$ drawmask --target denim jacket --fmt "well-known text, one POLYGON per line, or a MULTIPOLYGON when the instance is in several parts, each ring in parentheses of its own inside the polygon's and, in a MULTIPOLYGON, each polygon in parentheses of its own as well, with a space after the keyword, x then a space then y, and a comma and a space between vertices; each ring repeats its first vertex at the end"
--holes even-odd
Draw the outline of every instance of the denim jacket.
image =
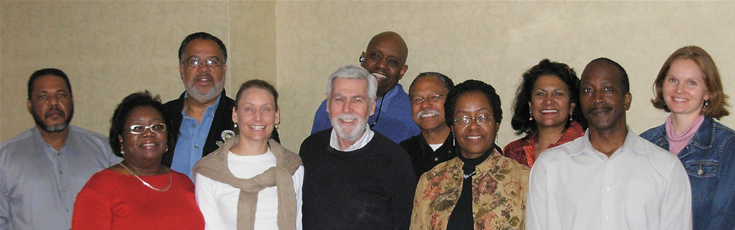
MULTIPOLYGON (((692 210, 694 230, 715 230, 734 229, 735 225, 735 131, 715 121, 710 116, 705 116, 705 119, 689 143, 679 152, 678 157, 684 166, 690 181, 692 196, 692 210)), ((640 135, 663 149, 670 149, 665 124, 648 130, 640 135)))

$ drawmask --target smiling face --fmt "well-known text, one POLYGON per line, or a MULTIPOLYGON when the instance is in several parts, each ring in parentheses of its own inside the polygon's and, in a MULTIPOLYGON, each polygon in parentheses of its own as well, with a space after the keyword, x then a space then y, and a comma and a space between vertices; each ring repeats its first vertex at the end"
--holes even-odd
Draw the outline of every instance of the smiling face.
POLYGON ((628 92, 624 94, 621 83, 621 73, 614 67, 610 64, 599 62, 592 62, 583 70, 580 91, 580 101, 583 113, 585 117, 588 121, 590 130, 600 132, 612 130, 625 130, 626 122, 626 111, 629 107, 633 96, 628 92))
POLYGON ((551 75, 545 75, 540 77, 535 82, 531 94, 531 100, 529 103, 533 117, 537 124, 538 128, 563 127, 568 120, 570 115, 574 108, 575 104, 570 102, 570 93, 568 88, 564 82, 558 77, 551 75))
MULTIPOLYGON (((493 147, 499 124, 492 118, 485 123, 482 122, 478 123, 475 118, 468 125, 463 125, 456 122, 450 127, 455 135, 456 141, 460 148, 462 156, 469 159, 480 157, 486 152, 493 147)), ((462 117, 476 118, 482 116, 489 117, 493 117, 493 110, 487 98, 483 93, 475 91, 471 91, 458 96, 456 103, 454 118, 458 119, 462 117)))
POLYGON ((165 131, 159 132, 154 132, 149 128, 144 130, 143 134, 134 134, 130 132, 129 128, 134 125, 150 126, 157 124, 165 124, 163 117, 156 109, 150 106, 141 106, 133 109, 128 116, 123 127, 125 128, 121 136, 119 136, 124 152, 123 158, 128 163, 135 166, 149 164, 144 162, 160 162, 164 153, 167 148, 167 134, 165 131))
POLYGON ((237 122, 241 140, 260 141, 267 141, 276 124, 280 122, 280 113, 275 104, 275 97, 267 90, 255 87, 251 87, 242 92, 239 97, 237 105, 233 110, 232 118, 234 122, 237 122))
POLYGON ((189 96, 201 103, 213 102, 221 93, 224 87, 225 81, 225 76, 227 68, 225 64, 218 67, 210 67, 204 64, 197 67, 187 66, 185 63, 189 60, 194 59, 205 60, 214 59, 218 60, 222 63, 224 63, 224 57, 222 52, 216 42, 212 40, 196 39, 188 43, 184 51, 182 58, 183 63, 179 64, 180 75, 189 96))
POLYGON ((327 105, 327 111, 329 114, 332 125, 337 134, 338 138, 349 142, 353 142, 360 138, 366 129, 368 117, 374 113, 375 108, 375 104, 369 100, 367 81, 363 79, 335 78, 332 90, 328 96, 327 105))
POLYGON ((378 81, 378 86, 377 93, 378 97, 382 97, 389 91, 395 87, 404 75, 408 68, 405 64, 408 53, 406 45, 402 38, 398 34, 391 32, 386 32, 377 35, 371 39, 365 52, 361 53, 365 60, 360 65, 375 76, 378 81))
POLYGON ((447 128, 444 115, 444 108, 443 106, 446 99, 447 91, 439 78, 434 76, 427 76, 421 78, 416 81, 410 91, 409 99, 412 101, 411 105, 413 121, 417 124, 422 131, 433 131, 443 128, 447 128), (439 96, 438 101, 431 102, 431 97, 439 96), (423 97, 423 102, 416 104, 414 100, 419 100, 423 97))
POLYGON ((48 75, 34 79, 30 100, 27 103, 28 110, 32 115, 36 124, 42 131, 50 133, 56 132, 60 132, 66 129, 73 116, 74 110, 74 105, 72 95, 70 95, 69 89, 65 81, 60 77, 52 75, 48 75))
POLYGON ((701 114, 704 101, 710 98, 707 86, 704 78, 704 74, 700 67, 691 59, 678 59, 673 61, 667 73, 662 86, 663 98, 670 111, 675 115, 699 116, 701 114))

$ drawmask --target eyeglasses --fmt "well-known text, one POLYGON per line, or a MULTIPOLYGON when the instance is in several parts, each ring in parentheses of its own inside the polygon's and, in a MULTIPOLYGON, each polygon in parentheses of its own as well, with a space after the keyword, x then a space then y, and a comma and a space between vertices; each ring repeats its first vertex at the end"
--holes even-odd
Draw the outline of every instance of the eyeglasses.
POLYGON ((152 132, 157 133, 161 133, 165 131, 166 131, 166 125, 162 123, 158 123, 160 124, 155 124, 147 126, 139 125, 132 125, 127 129, 130 133, 135 134, 141 134, 145 133, 147 129, 150 129, 152 132))
POLYGON ((219 67, 221 66, 225 63, 217 58, 212 58, 204 60, 195 58, 191 58, 181 63, 184 64, 190 67, 200 67, 203 65, 205 65, 209 67, 219 67))
POLYGON ((425 101, 434 102, 438 101, 438 100, 447 95, 440 95, 436 94, 438 95, 430 95, 427 97, 426 98, 422 97, 414 97, 411 101, 412 104, 417 105, 421 104, 425 101))
POLYGON ((455 124, 462 126, 469 126, 472 122, 473 119, 478 125, 486 125, 491 124, 492 121, 493 123, 493 118, 494 117, 482 114, 476 117, 472 117, 464 116, 454 119, 455 124))

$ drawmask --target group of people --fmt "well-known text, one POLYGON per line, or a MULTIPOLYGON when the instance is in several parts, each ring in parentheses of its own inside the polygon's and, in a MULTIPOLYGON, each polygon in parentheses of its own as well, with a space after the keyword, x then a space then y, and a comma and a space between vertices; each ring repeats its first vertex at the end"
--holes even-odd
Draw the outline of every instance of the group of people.
POLYGON ((569 65, 545 59, 525 72, 516 92, 510 124, 521 138, 501 148, 495 141, 503 116, 500 97, 492 85, 473 79, 455 85, 451 78, 438 72, 420 73, 405 92, 400 82, 407 70, 408 47, 402 37, 393 31, 375 35, 359 58, 360 66, 344 65, 328 76, 326 98, 316 111, 312 131, 296 153, 281 146, 277 129, 281 119, 277 90, 267 82, 255 79, 242 84, 232 100, 224 92, 227 52, 224 42, 209 33, 199 32, 186 36, 179 49, 179 72, 186 89, 179 98, 164 104, 148 91, 134 93, 124 98, 114 111, 108 138, 69 124, 74 112, 71 85, 64 71, 46 68, 33 73, 28 82, 28 109, 37 125, 1 144, 0 155, 0 229, 220 229, 731 229, 735 228, 735 132, 714 120, 729 115, 717 66, 706 51, 691 45, 675 51, 666 61, 654 81, 653 106, 671 113, 663 124, 636 136, 626 124, 626 113, 632 101, 627 73, 617 62, 600 57, 587 64, 579 78, 569 65))

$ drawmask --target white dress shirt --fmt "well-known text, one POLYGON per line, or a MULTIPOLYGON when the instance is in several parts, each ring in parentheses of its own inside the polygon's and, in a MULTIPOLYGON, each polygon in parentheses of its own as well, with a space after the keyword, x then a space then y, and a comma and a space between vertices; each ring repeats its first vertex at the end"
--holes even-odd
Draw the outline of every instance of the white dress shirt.
POLYGON ((532 167, 526 213, 526 229, 557 229, 572 230, 607 229, 614 230, 637 229, 653 230, 692 229, 691 194, 687 175, 677 157, 639 137, 629 129, 624 144, 609 157, 593 148, 589 139, 589 131, 581 138, 543 152, 532 167))

